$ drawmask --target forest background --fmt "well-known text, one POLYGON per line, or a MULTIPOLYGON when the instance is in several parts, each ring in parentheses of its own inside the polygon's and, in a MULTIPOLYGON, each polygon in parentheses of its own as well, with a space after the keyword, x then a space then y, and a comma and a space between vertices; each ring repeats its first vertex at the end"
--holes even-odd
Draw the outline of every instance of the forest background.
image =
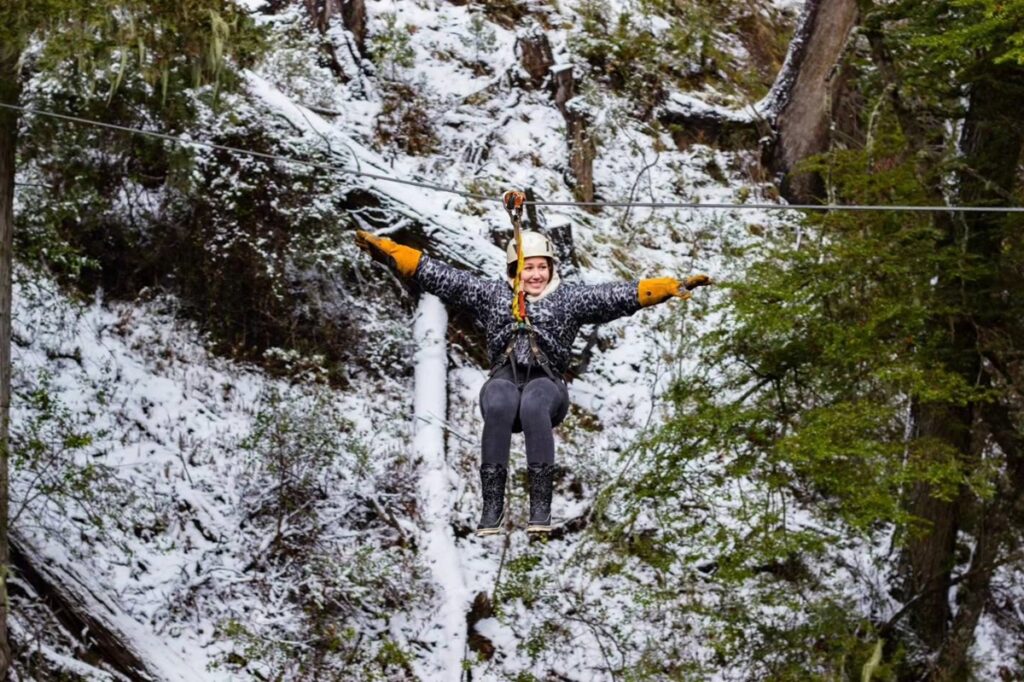
MULTIPOLYGON (((312 679, 635 680, 712 679, 1009 680, 1024 677, 1024 370, 1023 355, 1024 215, 1004 212, 775 211, 760 204, 1020 207, 1024 182, 1024 1, 713 0, 261 1, 6 0, 0 13, 0 216, 1 562, 7 567, 0 661, 12 679, 312 679), (494 197, 520 186, 540 201, 734 203, 737 209, 537 206, 528 221, 556 238, 564 275, 592 282, 708 270, 718 281, 712 294, 582 333, 574 353, 573 410, 559 434, 558 530, 545 542, 514 532, 487 546, 471 536, 477 508, 475 395, 486 367, 480 330, 450 310, 441 413, 424 413, 412 403, 428 337, 408 322, 445 324, 418 296, 354 249, 353 231, 367 228, 489 277, 500 271, 508 223, 494 197), (53 114, 160 132, 188 143, 89 125, 53 114), (389 184, 384 175, 461 189, 459 194, 389 184), (416 444, 428 423, 438 433, 435 449, 416 444)), ((520 471, 512 501, 525 495, 520 471)))

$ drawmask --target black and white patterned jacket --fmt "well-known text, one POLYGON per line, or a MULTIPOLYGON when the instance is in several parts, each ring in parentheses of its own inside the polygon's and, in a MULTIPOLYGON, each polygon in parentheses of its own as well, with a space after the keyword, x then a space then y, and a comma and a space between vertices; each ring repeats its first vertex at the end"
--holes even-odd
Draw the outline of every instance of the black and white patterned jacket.
MULTIPOLYGON (((527 301, 527 316, 535 331, 538 345, 556 372, 564 374, 569 364, 572 345, 582 325, 606 322, 635 313, 641 307, 638 296, 638 281, 590 285, 563 282, 551 293, 534 302, 527 301)), ((489 360, 493 367, 503 362, 506 349, 514 335, 518 334, 513 350, 517 364, 530 364, 533 358, 527 333, 519 328, 512 314, 512 290, 507 281, 483 278, 433 259, 423 254, 413 279, 425 290, 437 296, 445 303, 467 310, 483 327, 487 340, 489 360)))

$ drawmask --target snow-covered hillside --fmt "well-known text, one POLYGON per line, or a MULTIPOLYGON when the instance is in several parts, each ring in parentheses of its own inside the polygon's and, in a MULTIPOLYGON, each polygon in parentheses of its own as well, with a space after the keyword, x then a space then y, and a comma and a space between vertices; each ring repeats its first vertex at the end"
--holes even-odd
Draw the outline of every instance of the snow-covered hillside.
MULTIPOLYGON (((684 352, 690 339, 716 328, 711 306, 724 292, 710 288, 581 334, 575 351, 591 356, 586 373, 569 384, 573 407, 556 437, 555 531, 548 540, 526 537, 525 458, 521 438, 512 440, 512 533, 482 539, 472 534, 480 510, 478 394, 487 374, 463 344, 441 342, 449 319, 437 299, 374 300, 352 315, 362 327, 353 355, 374 355, 371 366, 346 366, 347 387, 329 383, 325 368, 282 347, 270 351, 275 366, 295 369, 288 378, 218 355, 172 295, 143 292, 136 301, 77 300, 49 279, 21 269, 15 294, 14 439, 31 454, 14 457, 14 543, 28 564, 48 567, 36 580, 13 578, 12 635, 22 647, 17 679, 39 679, 61 670, 70 679, 261 680, 516 680, 753 679, 759 669, 751 657, 723 658, 729 635, 711 616, 738 603, 698 569, 675 568, 669 578, 652 569, 662 551, 704 565, 701 533, 653 549, 640 545, 661 523, 654 505, 628 518, 638 545, 612 562, 600 528, 617 514, 615 487, 623 478, 656 471, 657 461, 639 461, 636 446, 663 423, 666 391, 675 378, 694 369, 684 352), (90 605, 117 639, 138 654, 146 669, 113 666, 47 593, 60 580, 66 599, 90 605)), ((368 1, 368 40, 396 31, 407 38, 412 57, 359 62, 352 35, 335 16, 324 34, 351 77, 342 83, 326 64, 300 3, 274 12, 255 0, 248 4, 279 41, 266 61, 245 74, 245 92, 229 115, 203 112, 207 125, 265 126, 301 156, 320 154, 350 170, 441 185, 495 198, 489 201, 340 172, 321 178, 340 194, 360 188, 376 198, 379 210, 338 217, 340 259, 358 259, 350 227, 394 234, 416 224, 432 255, 498 278, 502 272, 508 219, 497 199, 505 189, 530 188, 544 201, 573 201, 565 121, 548 88, 523 88, 516 33, 542 23, 559 69, 579 65, 569 46, 580 31, 580 3, 526 1, 528 18, 513 27, 470 3, 368 1), (409 153, 407 115, 418 121, 423 144, 409 153)), ((581 280, 587 283, 705 272, 724 283, 743 270, 745 249, 765 233, 794 230, 791 214, 750 210, 602 209, 540 207, 547 230, 570 228, 581 280)), ((581 68, 576 106, 588 110, 597 147, 593 180, 598 199, 722 203, 769 202, 776 196, 757 167, 757 151, 678 143, 670 130, 637 121, 631 100, 602 87, 581 68)), ((866 613, 895 608, 872 556, 888 548, 881 537, 846 549, 820 571, 821 584, 866 613)), ((761 501, 741 483, 715 481, 716 452, 692 465, 726 527, 730 510, 761 501)), ((367 260, 355 268, 364 288, 332 283, 326 290, 403 296, 388 272, 367 260)), ((711 81, 675 99, 741 110, 755 104, 711 81)), ((772 25, 792 25, 802 2, 745 3, 772 25)), ((751 57, 726 28, 708 39, 738 69, 751 57)), ((781 512, 797 528, 828 534, 829 529, 795 507, 781 512)), ((333 205, 326 193, 295 209, 329 216, 333 205)), ((1004 644, 996 627, 979 655, 997 661, 1004 644)), ((767 622, 797 621, 801 615, 758 604, 767 622)), ((216 166, 216 154, 199 149, 199 167, 216 166)), ((707 510, 700 500, 676 500, 693 506, 696 524, 707 510)), ((663 17, 641 17, 656 32, 668 29, 663 17)))
MULTIPOLYGON (((69 596, 106 611, 109 627, 146 661, 147 674, 159 679, 424 679, 605 679, 647 654, 663 623, 639 623, 622 579, 592 577, 580 555, 594 548, 579 541, 598 490, 615 482, 636 439, 659 423, 658 392, 684 367, 672 353, 680 338, 712 323, 699 315, 711 295, 645 312, 603 328, 588 373, 571 384, 574 409, 558 436, 559 479, 554 510, 564 529, 547 542, 530 542, 522 532, 481 541, 471 534, 479 508, 477 396, 485 371, 452 348, 445 390, 429 372, 400 380, 355 374, 350 389, 336 392, 308 377, 288 382, 212 355, 169 297, 127 303, 70 301, 52 282, 24 274, 15 296, 15 430, 40 427, 52 441, 76 434, 73 447, 52 447, 58 472, 93 468, 80 497, 35 496, 44 462, 26 463, 15 474, 16 500, 29 500, 15 524, 18 547, 76 587, 69 596), (447 391, 448 410, 414 414, 414 396, 447 391), (302 500, 279 498, 283 470, 302 481, 302 500)), ((368 2, 370 39, 394 23, 411 38, 412 66, 397 65, 386 83, 367 62, 347 85, 316 64, 314 45, 293 38, 306 19, 298 8, 264 18, 283 42, 249 79, 250 107, 284 119, 310 151, 329 149, 351 168, 497 195, 506 188, 530 187, 548 201, 574 198, 566 179, 565 123, 546 90, 521 90, 510 79, 519 70, 515 31, 485 19, 470 5, 368 2), (380 120, 392 80, 415 88, 437 139, 434 153, 412 156, 381 142, 380 120)), ((730 275, 727 254, 748 237, 747 224, 772 225, 771 216, 736 212, 556 209, 541 213, 549 228, 570 224, 584 282, 707 271, 724 280, 730 275)), ((653 133, 629 117, 629 102, 591 88, 578 103, 592 109, 601 146, 593 173, 601 198, 727 202, 759 191, 744 171, 749 159, 698 145, 679 152, 668 132, 653 133)), ((497 275, 503 254, 490 235, 508 227, 501 205, 391 183, 349 179, 392 201, 388 208, 427 225, 433 250, 497 275)), ((93 667, 81 661, 83 640, 43 597, 48 584, 16 580, 12 633, 38 649, 37 665, 90 679, 120 679, 125 673, 100 660, 93 667)), ((557 63, 573 63, 565 45, 576 24, 572 8, 545 9, 557 63)), ((523 456, 519 441, 514 444, 513 525, 524 521, 523 456)), ((420 366, 424 331, 389 339, 420 366)), ((341 45, 352 39, 336 21, 330 37, 341 45)), ((443 325, 427 305, 419 307, 425 325, 443 325)), ((687 658, 697 664, 707 655, 695 640, 687 658)), ((18 671, 25 680, 36 675, 31 665, 18 671)))

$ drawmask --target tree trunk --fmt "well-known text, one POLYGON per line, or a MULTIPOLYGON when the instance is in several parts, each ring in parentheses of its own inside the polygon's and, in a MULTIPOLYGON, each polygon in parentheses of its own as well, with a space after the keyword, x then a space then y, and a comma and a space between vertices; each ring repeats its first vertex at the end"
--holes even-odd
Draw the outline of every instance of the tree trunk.
POLYGON ((125 615, 119 612, 116 605, 91 592, 83 582, 59 563, 48 560, 35 551, 32 545, 12 534, 11 555, 19 579, 29 584, 48 606, 55 616, 67 630, 80 638, 85 659, 97 660, 131 680, 146 681, 164 679, 161 674, 147 665, 146 656, 155 652, 148 652, 133 643, 129 635, 119 629, 118 620, 125 615))
MULTIPOLYGON (((974 641, 975 630, 990 596, 991 579, 999 560, 1013 537, 1011 519, 1017 514, 1021 492, 1018 487, 1024 475, 1024 464, 1021 460, 1021 434, 1012 427, 1012 419, 996 406, 982 406, 978 410, 1006 458, 1006 480, 1001 480, 995 496, 981 504, 977 528, 972 529, 976 544, 969 568, 958 594, 958 609, 947 638, 942 642, 932 679, 938 681, 967 679, 969 672, 968 652, 974 641)), ((1018 120, 1024 101, 1024 89, 1010 85, 1022 78, 1019 70, 999 69, 989 79, 974 83, 960 147, 968 167, 960 176, 960 200, 967 205, 1002 204, 1014 191, 1017 164, 1024 142, 1018 120)), ((970 304, 970 320, 963 323, 977 335, 976 329, 1006 329, 1005 310, 999 301, 1006 283, 999 272, 1006 218, 999 214, 969 214, 964 217, 965 232, 964 239, 968 252, 984 264, 989 275, 970 283, 966 295, 970 304)))
POLYGON ((365 0, 342 0, 342 14, 344 26, 351 32, 355 39, 356 45, 361 56, 366 56, 367 20, 367 13, 365 0))
MULTIPOLYGON (((9 427, 11 392, 12 263, 13 209, 18 118, 18 113, 8 109, 0 109, 0 679, 6 679, 11 662, 7 628, 8 609, 7 586, 10 553, 8 541, 9 507, 9 427)), ((0 102, 18 104, 20 100, 20 86, 16 54, 8 54, 0 48, 0 102)))
POLYGON ((515 48, 519 55, 521 66, 529 77, 528 84, 535 89, 541 87, 554 63, 554 59, 550 42, 547 36, 539 26, 533 25, 519 32, 516 39, 515 48))
POLYGON ((856 0, 807 0, 799 26, 782 69, 762 109, 775 124, 776 137, 764 152, 765 163, 771 170, 783 176, 782 193, 793 202, 806 203, 820 199, 823 195, 821 179, 813 175, 794 171, 796 165, 805 158, 829 150, 834 107, 839 90, 834 74, 859 15, 856 0))
POLYGON ((573 189, 576 201, 587 202, 594 202, 593 163, 596 157, 596 146, 589 132, 590 118, 575 99, 575 77, 571 65, 554 72, 555 88, 555 102, 566 122, 566 131, 569 150, 569 163, 573 178, 573 189))
MULTIPOLYGON (((926 528, 913 532, 907 542, 903 557, 905 571, 904 594, 907 599, 917 599, 909 613, 910 625, 930 650, 937 650, 946 636, 950 614, 948 599, 955 553, 955 542, 959 526, 958 507, 953 501, 936 498, 933 485, 923 482, 912 485, 906 505, 908 512, 927 524, 926 528)), ((971 426, 970 409, 956 408, 941 404, 927 403, 915 405, 914 416, 917 439, 927 439, 939 445, 951 447, 958 453, 965 453, 969 448, 971 426)))
MULTIPOLYGON (((366 27, 367 21, 365 0, 304 0, 304 6, 320 36, 327 35, 332 17, 340 14, 345 28, 351 33, 355 44, 356 54, 351 55, 356 64, 366 53, 366 27)), ((327 40, 321 44, 331 69, 342 82, 347 82, 354 76, 345 71, 342 60, 338 56, 337 49, 331 41, 327 40)))
MULTIPOLYGON (((1005 543, 1007 528, 1005 516, 997 503, 985 506, 980 525, 975 533, 976 544, 965 580, 961 583, 958 610, 948 635, 942 643, 935 668, 931 671, 930 678, 933 682, 950 682, 969 679, 968 652, 974 641, 974 631, 990 595, 991 579, 997 565, 997 561, 1005 543)), ((948 598, 947 593, 942 593, 941 597, 948 598)))

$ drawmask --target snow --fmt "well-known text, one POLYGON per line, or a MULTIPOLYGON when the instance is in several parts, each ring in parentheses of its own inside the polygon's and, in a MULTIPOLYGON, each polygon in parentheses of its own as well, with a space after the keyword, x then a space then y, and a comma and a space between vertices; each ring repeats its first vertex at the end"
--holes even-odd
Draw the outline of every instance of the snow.
MULTIPOLYGON (((460 680, 468 667, 474 680, 542 679, 605 680, 654 660, 705 679, 753 679, 763 670, 747 655, 723 665, 715 656, 715 612, 739 604, 771 623, 794 622, 803 616, 756 600, 773 586, 762 577, 730 595, 697 567, 715 561, 716 531, 739 543, 751 522, 749 508, 773 503, 751 480, 715 481, 725 469, 720 452, 676 463, 692 481, 670 504, 691 505, 693 528, 662 528, 656 506, 640 503, 629 509, 637 538, 649 532, 676 561, 663 570, 601 540, 598 532, 624 518, 619 485, 656 473, 662 462, 637 447, 665 421, 667 389, 699 369, 686 353, 693 338, 717 329, 722 289, 699 290, 690 302, 673 301, 601 327, 586 374, 569 384, 573 410, 556 433, 556 457, 565 474, 556 484, 553 513, 566 532, 545 542, 526 538, 523 439, 513 438, 509 493, 513 533, 481 540, 472 534, 479 511, 479 390, 486 377, 461 338, 448 334, 449 314, 436 298, 423 294, 407 314, 408 300, 367 305, 361 344, 412 356, 412 374, 379 377, 354 366, 346 389, 328 389, 267 375, 257 367, 216 356, 171 296, 122 303, 103 297, 77 304, 48 279, 23 272, 15 296, 15 422, 34 418, 26 397, 49 373, 47 388, 95 440, 74 461, 104 464, 116 485, 99 503, 121 510, 115 523, 96 529, 73 503, 36 502, 18 530, 107 606, 118 626, 168 680, 301 679, 297 661, 327 640, 339 649, 326 655, 323 679, 460 680), (294 412, 344 417, 333 462, 317 473, 323 496, 309 503, 316 521, 288 516, 282 531, 315 535, 300 557, 276 557, 273 532, 254 505, 274 486, 246 441, 271 411, 266 397, 277 391, 294 412), (496 610, 467 632, 467 611, 482 592, 496 610), (469 634, 483 636, 495 650, 490 660, 469 649, 469 634), (608 520, 592 517, 597 499, 608 505, 608 520), (336 629, 314 631, 311 610, 336 629)), ((505 260, 496 235, 509 226, 496 198, 510 187, 532 187, 542 199, 571 201, 564 122, 548 92, 513 88, 515 31, 487 21, 494 45, 479 50, 470 43, 474 7, 429 0, 415 3, 369 2, 371 40, 384 12, 396 12, 416 52, 415 64, 398 75, 423 93, 440 149, 419 158, 379 145, 374 130, 384 81, 365 63, 345 85, 311 62, 317 41, 287 46, 246 75, 248 111, 287 123, 296 156, 336 151, 338 191, 360 187, 382 200, 390 234, 411 222, 423 226, 432 253, 484 275, 500 276, 505 260), (342 168, 472 190, 496 201, 482 201, 349 173, 342 168)), ((584 283, 707 271, 723 283, 740 275, 758 239, 748 225, 788 231, 793 217, 761 211, 606 209, 594 214, 570 207, 551 207, 548 225, 571 225, 584 283)), ((577 100, 594 112, 600 150, 593 170, 598 191, 605 199, 729 202, 767 190, 745 171, 753 152, 726 152, 695 143, 684 150, 632 117, 630 103, 611 93, 587 90, 577 100)), ((864 616, 895 612, 882 557, 892 539, 883 532, 850 544, 818 567, 819 590, 844 600, 864 616)), ((984 618, 975 653, 990 678, 1020 642, 991 617, 984 618)), ((744 111, 708 104, 703 93, 674 92, 664 106, 744 123, 769 114, 768 98, 744 111)), ((574 29, 572 7, 549 9, 556 69, 574 68, 565 40, 574 29)), ((111 672, 82 667, 71 647, 45 644, 46 657, 86 678, 115 679, 111 672)), ((822 534, 836 530, 795 504, 784 512, 786 526, 822 534)), ((1020 575, 1007 568, 997 576, 1008 594, 1021 594, 1020 575)), ((297 9, 261 21, 286 28, 305 19, 297 9)), ((359 276, 376 282, 392 277, 367 261, 359 276)), ((23 500, 29 492, 27 471, 19 471, 12 487, 23 500)), ((335 22, 325 36, 339 46, 351 37, 335 22)), ((795 14, 802 2, 775 0, 774 8, 795 14)), ((310 196, 310 204, 333 211, 325 197, 310 196)), ((583 329, 575 349, 581 352, 591 329, 583 329)))
POLYGON ((678 112, 682 115, 716 117, 722 120, 733 121, 739 123, 750 123, 758 116, 762 115, 762 104, 755 104, 750 111, 739 111, 725 107, 710 104, 702 99, 686 93, 678 92, 672 92, 669 97, 666 107, 678 112))
POLYGON ((414 391, 414 415, 415 423, 413 450, 421 461, 419 491, 424 504, 422 515, 425 535, 423 557, 440 589, 440 602, 436 620, 429 624, 430 630, 420 637, 431 644, 432 659, 416 662, 421 679, 457 679, 461 676, 466 630, 465 614, 471 599, 464 581, 460 558, 447 517, 455 499, 453 493, 457 486, 455 473, 447 461, 443 424, 447 411, 447 360, 446 337, 448 316, 444 306, 434 295, 426 294, 420 297, 412 333, 416 344, 414 391))

